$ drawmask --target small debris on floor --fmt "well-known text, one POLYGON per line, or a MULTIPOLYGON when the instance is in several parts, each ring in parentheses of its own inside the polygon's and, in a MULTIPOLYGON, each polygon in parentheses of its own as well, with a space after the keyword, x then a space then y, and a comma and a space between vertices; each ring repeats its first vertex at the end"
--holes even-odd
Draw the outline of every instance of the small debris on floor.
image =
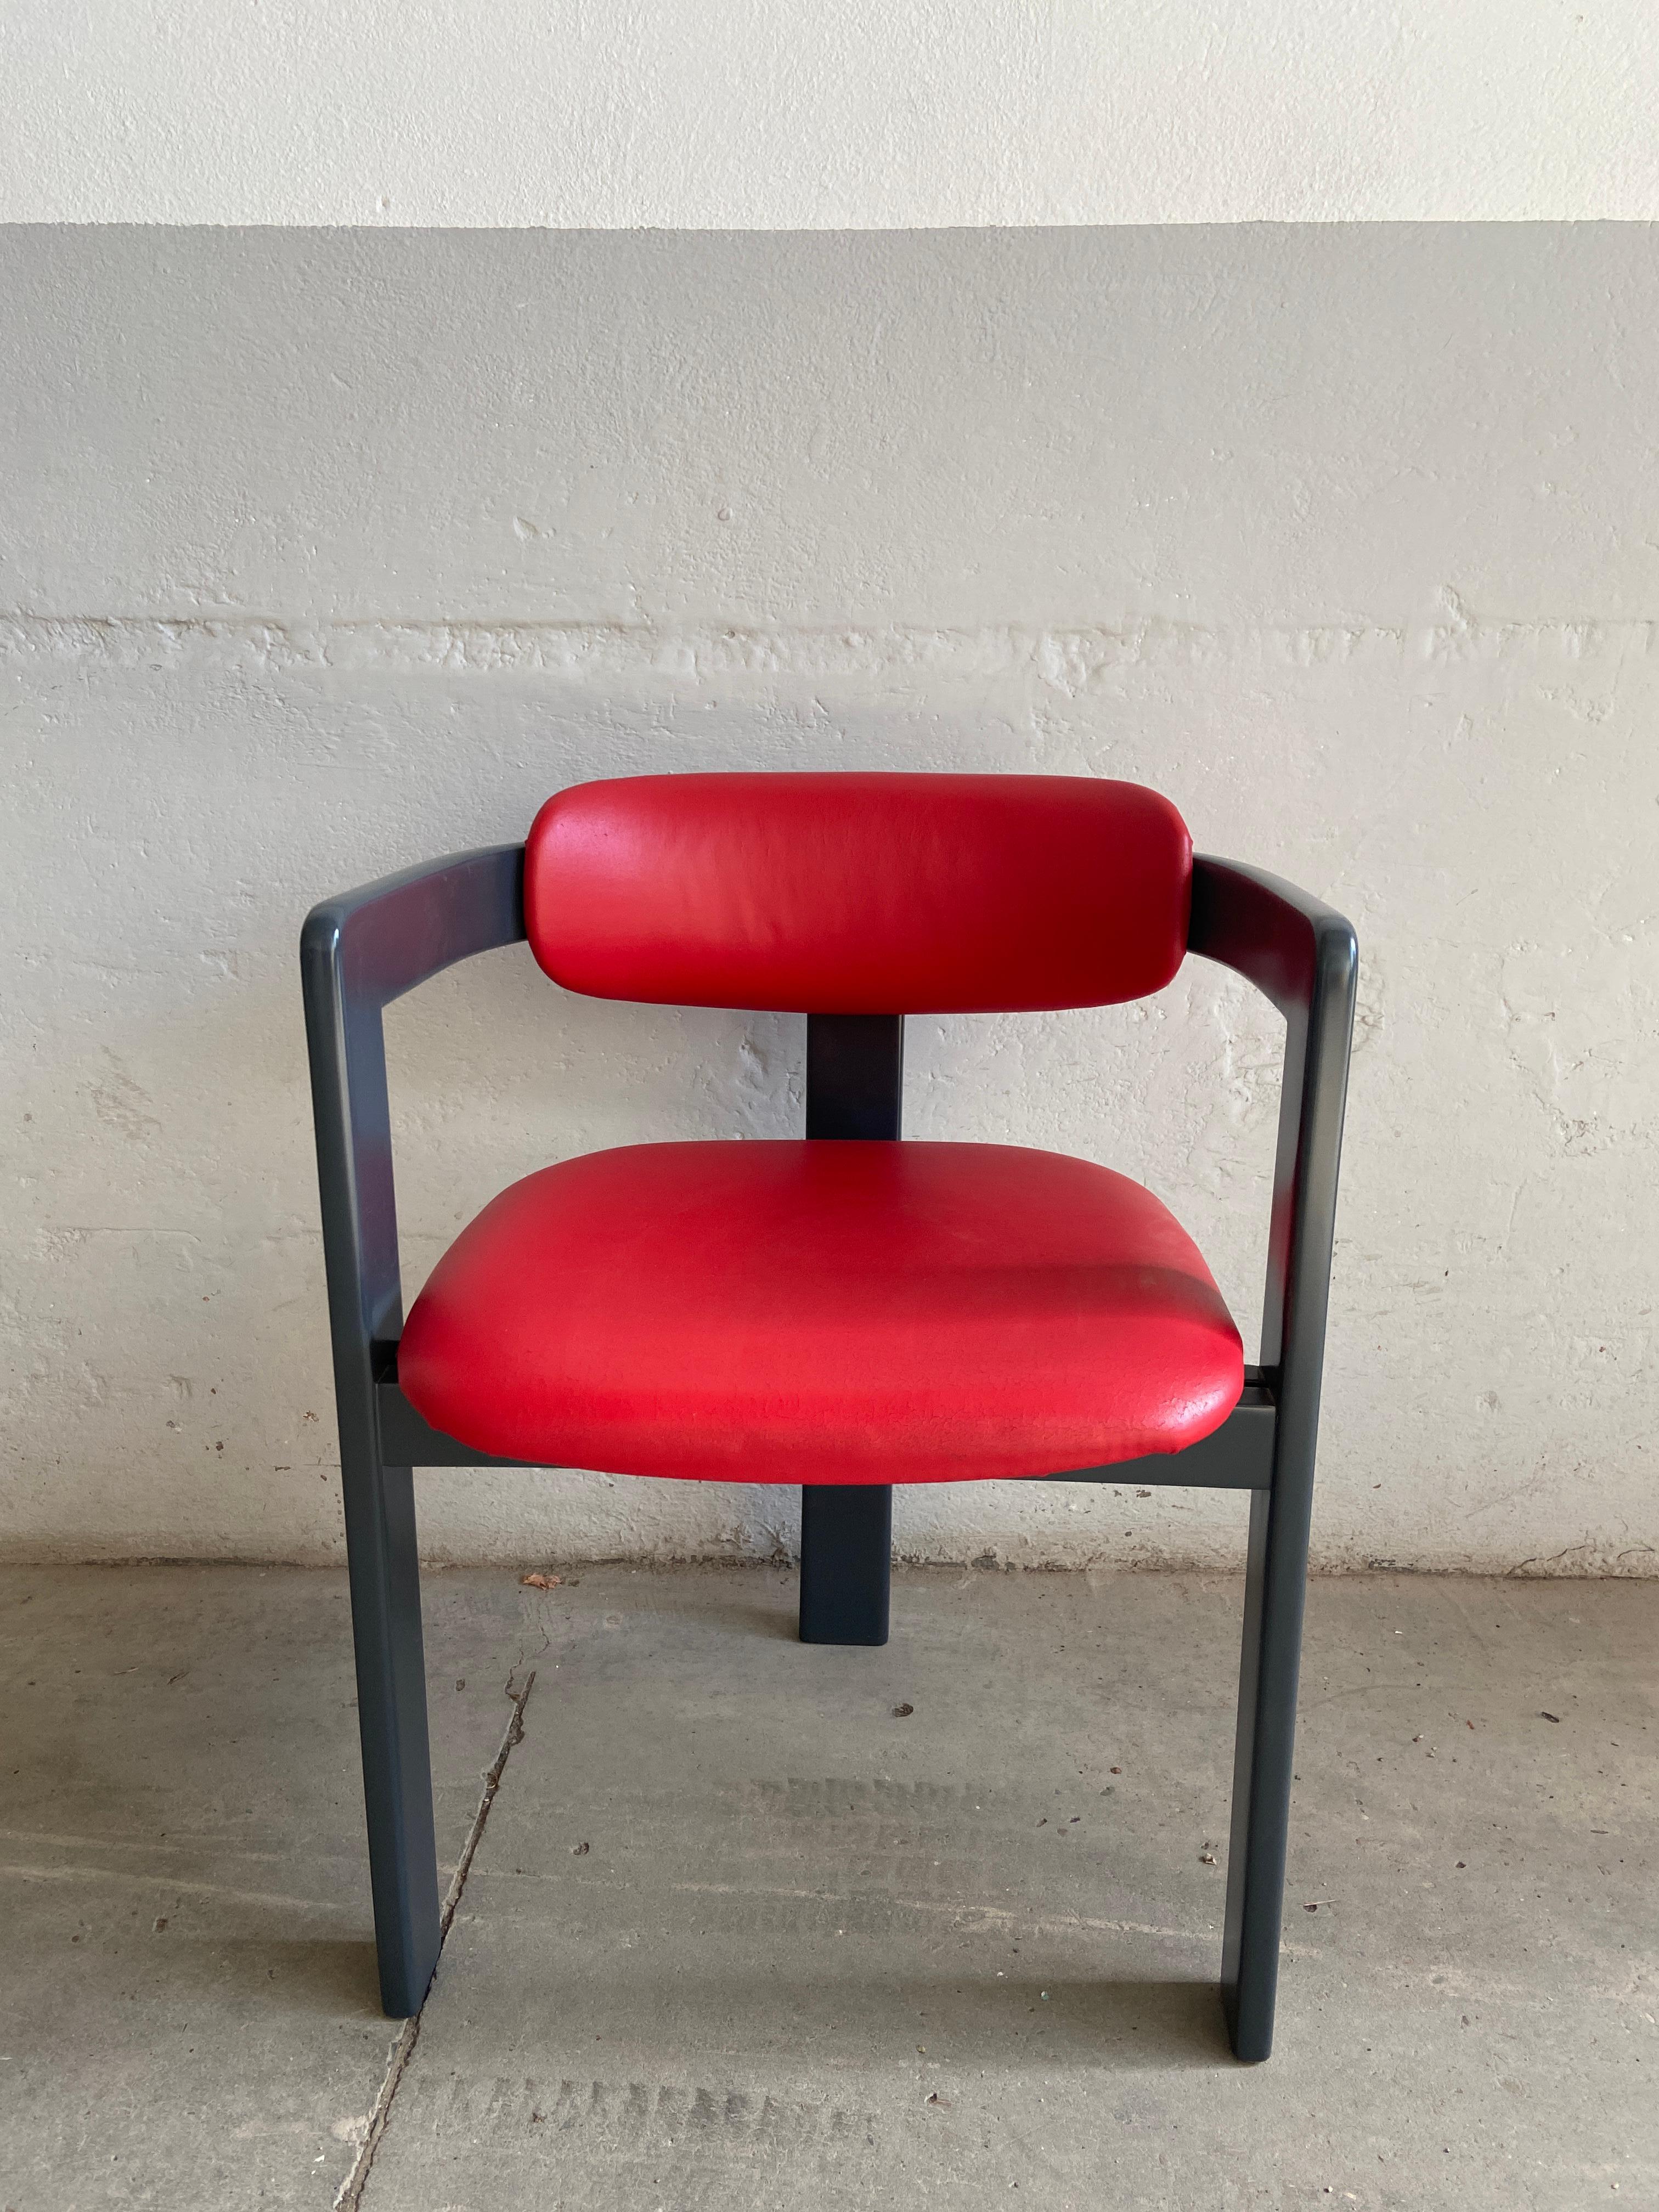
POLYGON ((539 1572, 529 1572, 520 1577, 521 1586, 540 1589, 548 1589, 561 1586, 564 1578, 558 1575, 549 1576, 539 1572))
POLYGON ((1200 1863, 1204 1865, 1213 1866, 1218 1863, 1214 1853, 1208 1851, 1200 1853, 1200 1863))
POLYGON ((951 2109, 953 2100, 935 2092, 930 2093, 925 2101, 927 2105, 941 2109, 951 2109))
POLYGON ((1551 1723, 1559 1724, 1560 1717, 1546 1711, 1540 1711, 1540 1717, 1551 1723))
POLYGON ((588 1841, 584 1840, 569 1848, 571 1856, 581 1856, 588 1854, 591 1847, 588 1841))
POLYGON ((893 1717, 900 1718, 908 1717, 913 1715, 915 1711, 914 1705, 908 1702, 903 1702, 892 1708, 893 1717))

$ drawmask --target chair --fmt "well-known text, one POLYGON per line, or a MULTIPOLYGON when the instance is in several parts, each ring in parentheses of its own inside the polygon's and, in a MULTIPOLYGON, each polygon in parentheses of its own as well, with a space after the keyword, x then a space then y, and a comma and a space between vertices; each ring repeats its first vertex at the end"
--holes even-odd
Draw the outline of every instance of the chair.
POLYGON ((1221 1991, 1235 2055, 1265 2059, 1273 2033, 1312 1479, 1358 950, 1345 919, 1267 873, 1200 855, 1168 801, 1125 783, 1042 776, 781 774, 653 775, 574 786, 542 808, 526 842, 440 859, 317 906, 304 925, 302 955, 337 1406, 375 1929, 386 2013, 417 2011, 437 1961, 440 1929, 411 1468, 494 1462, 803 1486, 800 1633, 805 1641, 873 1645, 886 1641, 892 1483, 981 1478, 1207 1485, 1249 1491, 1251 1505, 1221 1991), (808 1016, 805 1139, 626 1146, 546 1168, 499 1195, 453 1244, 403 1322, 381 1010, 456 961, 527 938, 540 966, 571 991, 638 1001, 802 1011, 808 1016), (899 1143, 904 1015, 1073 1007, 1126 1001, 1163 988, 1189 951, 1237 969, 1273 1001, 1287 1027, 1260 1367, 1245 1368, 1238 1334, 1197 1249, 1150 1192, 1095 1164, 1007 1146, 899 1143))

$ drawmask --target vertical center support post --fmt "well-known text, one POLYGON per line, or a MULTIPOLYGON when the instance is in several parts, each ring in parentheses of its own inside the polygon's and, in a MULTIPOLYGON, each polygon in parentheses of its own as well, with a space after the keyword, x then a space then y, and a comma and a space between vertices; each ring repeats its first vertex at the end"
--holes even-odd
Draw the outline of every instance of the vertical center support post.
MULTIPOLYGON (((888 1641, 890 1572, 891 1485, 828 1485, 803 1486, 799 1636, 802 1642, 878 1647, 888 1641)), ((896 1142, 901 1137, 903 1018, 901 1015, 814 1015, 808 1016, 806 1132, 807 1138, 896 1142)))

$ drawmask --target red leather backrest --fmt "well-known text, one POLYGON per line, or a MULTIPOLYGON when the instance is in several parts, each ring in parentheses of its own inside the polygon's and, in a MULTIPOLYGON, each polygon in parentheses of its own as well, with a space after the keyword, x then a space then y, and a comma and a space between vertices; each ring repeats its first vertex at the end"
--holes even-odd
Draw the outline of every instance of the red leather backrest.
POLYGON ((1191 839, 1176 810, 1157 793, 1129 783, 1064 777, 883 773, 668 775, 592 782, 560 792, 539 811, 526 845, 526 915, 529 942, 545 972, 574 992, 642 1001, 830 1013, 1012 1011, 1105 1004, 1140 997, 1168 983, 1185 954, 1191 883, 1191 839))

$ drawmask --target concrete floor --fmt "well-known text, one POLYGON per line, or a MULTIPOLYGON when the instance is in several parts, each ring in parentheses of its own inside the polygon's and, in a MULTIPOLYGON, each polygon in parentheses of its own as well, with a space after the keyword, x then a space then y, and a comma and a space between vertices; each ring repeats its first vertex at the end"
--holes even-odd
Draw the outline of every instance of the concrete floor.
POLYGON ((4 1979, 0 2028, 0 2203, 10 2212, 362 2206, 365 2212, 751 2212, 922 2204, 1218 2212, 1249 2207, 1533 2208, 1659 2204, 1654 1800, 1659 1584, 1365 1578, 1312 1588, 1277 2053, 1251 2070, 1226 2056, 1216 1997, 1239 1587, 1197 1578, 911 1571, 896 1577, 894 1641, 880 1653, 805 1648, 793 1640, 793 1578, 775 1570, 588 1569, 547 1594, 488 1571, 431 1575, 427 1607, 441 1853, 454 1864, 530 1669, 536 1678, 465 1882, 433 1994, 413 2033, 381 2021, 374 2000, 343 1578, 326 1572, 202 1568, 9 1570, 0 1575, 4 1979))

